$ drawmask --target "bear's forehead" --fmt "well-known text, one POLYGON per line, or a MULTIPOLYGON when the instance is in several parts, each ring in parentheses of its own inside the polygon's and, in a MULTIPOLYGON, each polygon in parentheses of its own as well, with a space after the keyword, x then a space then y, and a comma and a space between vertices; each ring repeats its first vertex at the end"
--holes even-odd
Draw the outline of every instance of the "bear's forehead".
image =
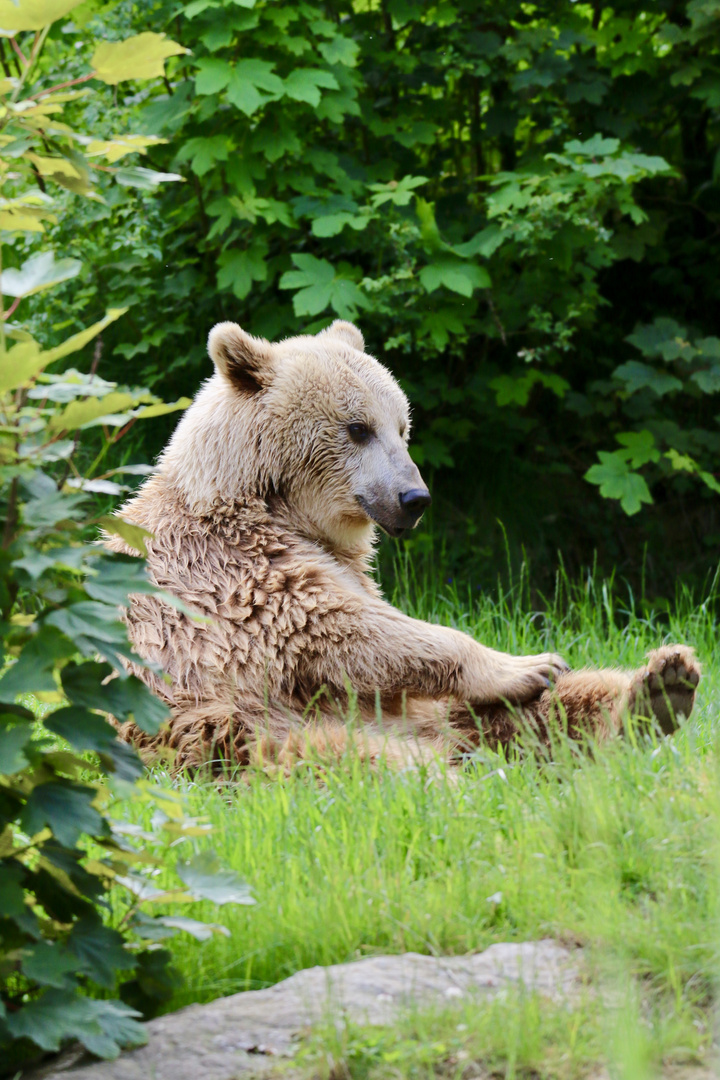
POLYGON ((323 400, 332 401, 342 408, 363 407, 374 412, 378 410, 402 418, 409 414, 407 398, 389 370, 372 356, 349 347, 344 342, 334 341, 323 342, 309 336, 291 339, 275 346, 277 358, 281 366, 279 375, 285 374, 301 390, 306 406, 323 400))

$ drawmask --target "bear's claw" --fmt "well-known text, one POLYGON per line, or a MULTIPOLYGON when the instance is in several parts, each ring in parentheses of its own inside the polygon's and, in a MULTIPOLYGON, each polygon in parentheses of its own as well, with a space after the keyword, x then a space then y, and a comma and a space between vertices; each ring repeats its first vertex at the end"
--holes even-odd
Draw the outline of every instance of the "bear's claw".
POLYGON ((651 715, 655 717, 664 733, 670 734, 678 728, 678 716, 689 716, 694 704, 695 692, 701 678, 701 669, 693 650, 689 646, 669 645, 649 653, 647 667, 639 671, 633 682, 631 693, 632 712, 642 715, 651 715))

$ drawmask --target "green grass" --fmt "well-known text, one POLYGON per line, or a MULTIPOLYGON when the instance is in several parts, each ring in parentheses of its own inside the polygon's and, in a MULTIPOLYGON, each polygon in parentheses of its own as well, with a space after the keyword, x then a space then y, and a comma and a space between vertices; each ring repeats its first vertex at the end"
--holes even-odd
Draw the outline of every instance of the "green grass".
MULTIPOLYGON (((654 609, 619 586, 589 577, 573 585, 560 576, 555 596, 531 603, 525 578, 495 595, 458 596, 452 585, 434 589, 405 575, 395 600, 410 613, 457 626, 491 646, 514 652, 557 650, 574 666, 637 666, 648 649, 673 639, 694 645, 705 666, 696 712, 672 739, 638 732, 583 756, 561 743, 551 764, 528 754, 497 755, 483 750, 459 775, 432 777, 421 771, 368 770, 352 757, 323 772, 322 781, 306 765, 285 779, 253 774, 224 789, 183 776, 173 783, 185 793, 190 814, 208 817, 215 829, 208 843, 253 885, 255 907, 184 905, 182 913, 225 924, 231 933, 201 944, 178 936, 170 944, 186 985, 171 1007, 274 983, 307 966, 343 962, 374 953, 464 953, 498 941, 519 941, 548 936, 584 946, 589 973, 605 991, 583 1005, 582 1038, 570 1037, 574 1022, 525 1002, 526 1024, 509 1023, 520 1007, 500 1003, 506 1023, 485 1007, 464 1019, 410 1018, 392 1034, 350 1031, 351 1052, 318 1034, 309 1076, 461 1076, 453 1064, 481 1057, 503 1076, 583 1076, 589 1060, 608 1056, 627 1079, 654 1076, 658 1062, 700 1058, 710 1047, 720 936, 720 753, 717 746, 720 669, 718 665, 715 582, 703 603, 680 591, 672 603, 654 609), (382 1050, 394 1040, 407 1048, 400 1067, 382 1050), (459 1022, 466 1025, 459 1051, 451 1037, 459 1022), (347 1070, 328 1072, 330 1058, 347 1070)), ((136 821, 144 813, 130 803, 118 809, 136 821)))
POLYGON ((468 1002, 450 1007, 406 1013, 394 1026, 382 1028, 361 1027, 351 1023, 318 1025, 304 1044, 297 1059, 300 1076, 321 1080, 399 1080, 441 1077, 445 1080, 467 1080, 471 1077, 527 1077, 550 1076, 564 1079, 585 1076, 600 1058, 604 1032, 596 1012, 586 1000, 571 1010, 560 1006, 550 1006, 535 996, 521 993, 485 1003, 468 1002))

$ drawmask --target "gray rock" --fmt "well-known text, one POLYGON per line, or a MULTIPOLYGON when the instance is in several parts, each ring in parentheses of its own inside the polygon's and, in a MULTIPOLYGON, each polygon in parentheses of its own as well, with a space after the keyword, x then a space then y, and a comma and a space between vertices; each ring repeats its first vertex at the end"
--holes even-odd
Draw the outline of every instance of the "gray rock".
POLYGON ((493 945, 479 955, 437 958, 416 954, 370 957, 353 963, 304 970, 266 990, 239 993, 204 1005, 194 1005, 147 1023, 148 1046, 124 1054, 115 1062, 80 1063, 77 1053, 29 1075, 28 1080, 207 1080, 239 1080, 243 1077, 263 1077, 273 1072, 273 1059, 292 1056, 303 1029, 325 1019, 347 1018, 359 1024, 387 1024, 411 1004, 430 1006, 450 1003, 471 995, 493 996, 521 983, 557 1001, 571 1000, 581 986, 577 955, 550 939, 538 942, 493 945))

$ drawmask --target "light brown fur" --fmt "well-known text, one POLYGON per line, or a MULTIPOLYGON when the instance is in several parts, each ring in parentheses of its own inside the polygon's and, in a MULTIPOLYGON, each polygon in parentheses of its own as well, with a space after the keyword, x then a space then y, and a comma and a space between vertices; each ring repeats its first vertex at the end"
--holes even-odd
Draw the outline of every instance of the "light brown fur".
MULTIPOLYGON (((545 741, 553 724, 564 723, 573 736, 588 730, 602 737, 620 728, 624 714, 646 701, 646 712, 689 712, 699 672, 690 650, 678 647, 655 656, 652 672, 569 672, 557 655, 515 657, 487 648, 461 632, 408 617, 384 601, 368 571, 377 521, 391 534, 417 521, 418 509, 403 509, 404 492, 428 494, 407 450, 410 421, 407 400, 388 370, 365 353, 361 334, 352 324, 337 322, 325 332, 271 345, 226 322, 212 330, 208 349, 217 369, 184 415, 154 474, 118 513, 150 531, 148 566, 155 583, 178 598, 199 620, 152 595, 133 596, 126 621, 138 654, 160 666, 168 681, 139 666, 134 669, 169 705, 172 719, 162 735, 150 740, 130 724, 121 731, 148 750, 164 745, 174 750, 176 766, 197 765, 209 757, 243 763, 255 757, 282 763, 310 752, 334 756, 352 740, 370 760, 384 753, 403 765, 476 743, 482 732, 491 743, 507 743, 527 724, 545 741), (350 701, 365 729, 349 735, 343 723, 350 701), (675 694, 667 708, 664 677, 675 694), (371 434, 357 442, 358 425, 371 434), (661 685, 650 694, 650 684, 656 675, 661 685)), ((130 549, 115 535, 106 537, 107 546, 127 553, 130 549)))

